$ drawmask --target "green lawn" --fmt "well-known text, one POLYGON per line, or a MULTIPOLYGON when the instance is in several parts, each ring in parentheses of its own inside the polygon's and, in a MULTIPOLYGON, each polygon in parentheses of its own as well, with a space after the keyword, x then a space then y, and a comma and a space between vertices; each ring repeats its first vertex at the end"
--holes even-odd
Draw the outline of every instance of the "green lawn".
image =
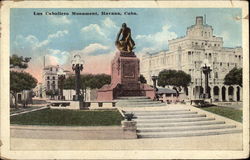
POLYGON ((199 108, 216 114, 232 119, 239 122, 242 122, 242 110, 239 110, 231 108, 218 106, 215 106, 211 107, 203 107, 199 108))
POLYGON ((44 110, 36 111, 19 115, 10 117, 10 123, 12 124, 29 125, 45 125, 66 126, 104 126, 121 125, 121 120, 124 118, 120 115, 119 111, 94 111, 74 110, 70 110, 50 109, 46 109, 44 110))

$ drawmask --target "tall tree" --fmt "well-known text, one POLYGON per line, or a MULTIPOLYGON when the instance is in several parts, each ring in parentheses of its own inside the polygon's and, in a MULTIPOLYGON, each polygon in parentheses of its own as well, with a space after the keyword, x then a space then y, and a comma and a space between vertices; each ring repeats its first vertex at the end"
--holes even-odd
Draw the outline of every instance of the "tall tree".
POLYGON ((173 86, 173 90, 174 88, 177 92, 177 96, 178 94, 179 89, 180 91, 180 87, 184 87, 185 88, 190 84, 191 80, 191 76, 183 71, 169 70, 164 70, 160 72, 158 76, 158 86, 160 86, 164 87, 168 85, 169 85, 173 86))
POLYGON ((225 76, 224 80, 224 84, 227 85, 238 85, 242 87, 242 68, 238 68, 234 67, 233 69, 229 71, 229 73, 225 76))
POLYGON ((37 83, 37 81, 33 76, 28 73, 24 72, 20 72, 12 71, 10 73, 10 91, 13 96, 15 99, 15 107, 17 107, 17 93, 22 91, 25 90, 30 90, 36 87, 37 83))
MULTIPOLYGON (((32 89, 36 86, 37 82, 37 80, 31 75, 29 73, 23 72, 10 71, 10 91, 13 96, 15 100, 15 106, 17 109, 17 93, 22 91, 24 90, 28 90, 32 89)), ((13 54, 10 58, 10 68, 15 68, 26 69, 28 66, 28 61, 29 63, 31 59, 30 57, 26 57, 20 56, 13 54)))
POLYGON ((20 56, 14 54, 14 56, 13 54, 10 58, 10 68, 16 68, 14 67, 25 69, 28 67, 28 63, 31 59, 30 57, 26 57, 20 56))

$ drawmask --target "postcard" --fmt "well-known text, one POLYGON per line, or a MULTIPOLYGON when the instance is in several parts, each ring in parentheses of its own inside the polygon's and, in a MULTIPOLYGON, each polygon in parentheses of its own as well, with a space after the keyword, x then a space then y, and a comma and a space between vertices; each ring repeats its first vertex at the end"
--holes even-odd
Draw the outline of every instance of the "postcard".
POLYGON ((1 8, 1 98, 1 158, 12 159, 194 159, 230 159, 247 158, 249 154, 249 35, 248 5, 247 1, 93 1, 3 1, 1 8))

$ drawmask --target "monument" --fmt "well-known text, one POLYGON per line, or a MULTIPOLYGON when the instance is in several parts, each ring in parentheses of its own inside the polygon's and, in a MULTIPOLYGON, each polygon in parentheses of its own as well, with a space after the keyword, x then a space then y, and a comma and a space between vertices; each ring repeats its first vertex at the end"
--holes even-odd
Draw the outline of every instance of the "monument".
POLYGON ((139 82, 140 70, 139 65, 140 67, 140 60, 136 56, 133 51, 135 44, 132 38, 130 29, 124 22, 117 36, 115 44, 118 50, 114 58, 111 63, 111 84, 105 85, 100 89, 98 90, 97 95, 97 101, 111 101, 119 97, 126 96, 146 96, 154 100, 155 94, 155 90, 147 84, 143 84, 139 82))

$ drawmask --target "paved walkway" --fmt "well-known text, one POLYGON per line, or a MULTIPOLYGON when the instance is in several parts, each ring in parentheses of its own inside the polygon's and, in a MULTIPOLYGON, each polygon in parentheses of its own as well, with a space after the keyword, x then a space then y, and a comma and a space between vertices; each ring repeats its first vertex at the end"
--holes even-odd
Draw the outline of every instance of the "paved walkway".
POLYGON ((15 111, 17 112, 11 113, 10 117, 11 116, 14 116, 22 114, 36 111, 41 110, 48 108, 48 107, 43 105, 40 107, 33 107, 25 109, 20 111, 15 111))
POLYGON ((168 138, 145 139, 123 140, 70 140, 48 139, 38 139, 16 138, 11 138, 11 149, 14 150, 136 150, 196 150, 242 150, 242 134, 227 134, 225 135, 210 136, 190 137, 168 138))
MULTIPOLYGON (((37 139, 27 136, 27 134, 32 134, 32 127, 26 130, 20 131, 15 133, 15 129, 18 130, 18 128, 12 127, 11 132, 11 149, 16 150, 135 150, 133 149, 142 150, 242 150, 242 133, 226 134, 222 135, 208 136, 184 137, 172 138, 161 138, 143 139, 121 140, 85 140, 74 138, 72 137, 78 137, 75 135, 83 134, 76 129, 72 129, 72 127, 54 127, 55 132, 53 134, 50 129, 50 131, 46 133, 46 127, 41 135, 48 138, 42 139, 37 139), (62 139, 58 139, 51 135, 56 135, 58 129, 65 130, 69 129, 71 133, 66 135, 66 138, 62 139), (25 136, 21 137, 23 133, 25 136)), ((209 116, 216 117, 216 119, 223 120, 229 124, 234 124, 238 126, 238 127, 242 127, 242 124, 226 118, 199 109, 188 105, 182 105, 179 104, 175 105, 170 105, 162 107, 154 107, 154 110, 162 110, 163 108, 174 109, 178 108, 191 109, 192 111, 196 111, 200 113, 205 113, 209 116)), ((129 110, 151 110, 151 107, 147 107, 133 108, 129 107, 129 110)), ((33 128, 34 130, 37 128, 33 128)), ((123 108, 125 110, 127 109, 123 108)))

